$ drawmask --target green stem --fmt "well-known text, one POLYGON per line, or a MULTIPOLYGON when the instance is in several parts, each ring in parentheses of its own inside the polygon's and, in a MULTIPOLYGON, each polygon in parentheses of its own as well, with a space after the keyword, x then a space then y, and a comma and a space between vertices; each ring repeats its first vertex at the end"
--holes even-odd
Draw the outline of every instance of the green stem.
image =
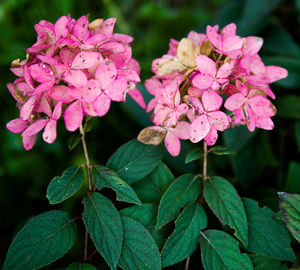
POLYGON ((82 136, 81 140, 82 142, 84 154, 85 155, 86 165, 85 164, 87 172, 88 180, 89 191, 92 192, 92 179, 90 171, 90 163, 87 148, 85 140, 85 132, 82 125, 81 123, 80 128, 80 132, 82 136))

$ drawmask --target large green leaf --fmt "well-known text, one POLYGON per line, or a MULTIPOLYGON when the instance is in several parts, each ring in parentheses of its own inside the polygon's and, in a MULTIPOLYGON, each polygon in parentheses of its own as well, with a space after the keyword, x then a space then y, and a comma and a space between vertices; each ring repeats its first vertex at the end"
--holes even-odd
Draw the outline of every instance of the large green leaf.
POLYGON ((248 246, 245 248, 251 252, 252 252, 271 258, 279 260, 294 261, 295 257, 293 252, 290 246, 290 239, 287 231, 283 223, 273 217, 276 214, 266 207, 262 208, 259 207, 257 202, 253 200, 249 199, 243 199, 243 201, 248 221, 248 246))
POLYGON ((248 241, 248 233, 247 218, 242 201, 234 187, 226 180, 220 177, 215 176, 207 179, 204 191, 205 199, 208 204, 210 208, 222 223, 228 225, 235 230, 235 234, 247 247, 248 241))
POLYGON ((281 192, 280 194, 279 192, 280 202, 280 207, 283 218, 286 225, 289 230, 298 242, 300 242, 300 195, 296 194, 292 194, 281 192))
POLYGON ((201 180, 197 176, 190 174, 185 174, 174 181, 168 188, 165 192, 160 202, 159 207, 156 227, 159 229, 170 221, 178 216, 180 209, 184 207, 189 203, 197 199, 201 191, 201 180))
POLYGON ((174 231, 170 236, 167 241, 163 249, 161 254, 162 260, 162 266, 165 267, 174 264, 183 260, 192 254, 196 250, 198 241, 199 240, 200 230, 206 228, 207 224, 207 217, 205 212, 202 206, 198 203, 194 202, 185 208, 175 222, 176 227, 174 231))
POLYGON ((107 166, 117 172, 118 175, 128 183, 130 184, 139 180, 140 180, 152 171, 157 165, 164 155, 165 151, 162 145, 158 146, 148 145, 141 143, 136 140, 132 140, 125 144, 120 147, 110 158, 107 163, 107 166))
POLYGON ((281 264, 281 261, 276 260, 272 259, 256 254, 250 254, 250 258, 254 267, 254 270, 288 270, 288 266, 285 264, 281 264))
POLYGON ((137 205, 139 206, 134 206, 122 209, 120 212, 123 216, 126 216, 131 218, 139 222, 149 231, 153 238, 156 242, 159 249, 164 245, 165 241, 164 230, 156 230, 155 226, 156 224, 158 206, 148 203, 147 204, 137 205))
POLYGON ((68 214, 62 211, 53 210, 42 214, 30 220, 15 237, 8 251, 3 269, 8 270, 12 269, 17 270, 28 270, 41 268, 55 261, 60 258, 70 250, 74 243, 76 235, 76 227, 73 221, 68 214))
POLYGON ((132 185, 139 197, 144 203, 159 203, 160 200, 165 191, 174 179, 173 175, 167 166, 161 161, 160 161, 155 169, 148 175, 142 180, 137 182, 132 185))
POLYGON ((125 270, 161 270, 161 260, 158 248, 154 240, 150 234, 147 230, 142 224, 137 221, 133 219, 128 217, 122 216, 122 220, 124 228, 124 239, 123 243, 122 250, 119 262, 119 266, 125 270))
POLYGON ((131 203, 140 204, 141 204, 141 202, 137 196, 134 190, 124 181, 112 170, 104 166, 98 165, 97 165, 93 167, 92 171, 92 175, 96 185, 100 190, 103 187, 107 187, 112 189, 116 192, 117 196, 117 200, 131 203))
POLYGON ((286 183, 286 190, 287 192, 300 194, 300 186, 299 182, 300 170, 300 163, 294 162, 293 161, 289 163, 288 171, 288 175, 286 183))
POLYGON ((82 264, 75 262, 71 264, 67 267, 67 269, 65 270, 97 270, 97 268, 90 264, 84 263, 82 264))
POLYGON ((121 219, 119 214, 114 206, 111 201, 102 195, 98 193, 94 193, 87 196, 83 199, 84 209, 83 216, 83 220, 88 231, 97 249, 107 262, 111 269, 116 269, 117 265, 120 255, 122 246, 123 236, 123 229, 121 219))
POLYGON ((238 241, 228 234, 222 231, 214 230, 208 230, 203 233, 201 232, 200 240, 201 254, 202 262, 205 269, 206 270, 253 270, 253 267, 249 258, 247 254, 241 253, 239 249, 239 245, 238 241))
POLYGON ((72 167, 67 169, 63 172, 63 173, 61 177, 57 176, 53 178, 48 187, 46 196, 49 200, 50 204, 56 204, 61 202, 71 197, 76 191, 80 189, 83 183, 84 179, 83 173, 81 167, 72 167))

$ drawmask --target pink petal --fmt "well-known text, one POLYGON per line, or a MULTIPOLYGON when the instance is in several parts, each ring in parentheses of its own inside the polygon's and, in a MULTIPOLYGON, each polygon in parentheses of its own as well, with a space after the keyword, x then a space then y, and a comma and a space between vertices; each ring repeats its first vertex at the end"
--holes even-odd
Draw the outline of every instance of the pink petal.
POLYGON ((281 67, 277 66, 267 66, 266 69, 266 77, 269 81, 269 83, 271 83, 276 81, 287 77, 288 75, 288 71, 285 69, 281 67))
POLYGON ((49 96, 51 98, 57 101, 61 101, 64 103, 69 103, 73 101, 74 99, 73 97, 68 94, 68 87, 64 85, 56 85, 52 87, 47 93, 49 96))
POLYGON ((136 83, 140 82, 140 78, 138 74, 137 74, 135 70, 129 69, 122 69, 118 70, 118 76, 121 76, 125 78, 129 81, 131 81, 136 83))
POLYGON ((218 110, 221 106, 223 101, 222 97, 215 92, 213 91, 205 91, 202 96, 202 102, 205 110, 208 111, 213 111, 218 110))
POLYGON ((77 87, 69 87, 68 90, 68 94, 74 98, 84 102, 90 102, 94 101, 101 92, 102 92, 100 86, 99 82, 96 80, 93 79, 89 80, 85 86, 77 87))
POLYGON ((260 117, 270 117, 275 115, 276 114, 276 110, 274 106, 268 99, 261 95, 256 95, 248 100, 248 103, 252 110, 254 114, 260 117))
POLYGON ((38 63, 40 64, 35 64, 30 66, 29 69, 30 74, 32 78, 40 83, 44 83, 49 81, 53 79, 54 77, 52 70, 45 65, 46 64, 38 63))
POLYGON ((217 32, 217 30, 212 27, 209 24, 206 29, 207 37, 210 42, 217 48, 222 48, 222 42, 221 37, 217 32))
POLYGON ((49 121, 49 119, 41 119, 36 121, 27 128, 22 134, 23 137, 26 137, 31 136, 36 134, 44 128, 49 121))
POLYGON ((20 111, 20 116, 23 120, 27 120, 30 116, 32 112, 37 101, 37 97, 35 96, 31 96, 33 97, 30 97, 22 107, 20 111))
POLYGON ((200 73, 204 74, 205 75, 209 75, 207 76, 214 77, 216 74, 217 70, 216 63, 211 59, 205 55, 199 54, 196 58, 197 67, 200 73))
POLYGON ((78 39, 82 41, 86 41, 88 39, 89 35, 89 29, 88 31, 89 26, 89 22, 87 17, 85 16, 81 16, 76 22, 73 28, 73 33, 78 39))
POLYGON ((248 36, 246 39, 246 44, 244 48, 243 49, 243 54, 245 55, 247 54, 252 55, 258 53, 258 52, 261 48, 263 44, 263 39, 259 37, 253 36, 248 36))
POLYGON ((194 119, 190 126, 190 140, 194 143, 196 143, 200 141, 209 133, 210 129, 210 124, 206 115, 203 114, 194 119))
POLYGON ((110 41, 111 42, 107 42, 103 44, 102 44, 100 48, 101 52, 118 53, 124 53, 125 51, 125 47, 122 43, 118 42, 110 41))
POLYGON ((49 56, 43 55, 37 55, 36 57, 44 63, 45 63, 52 66, 58 65, 60 63, 54 58, 49 56))
POLYGON ((83 118, 83 111, 81 103, 78 101, 76 101, 67 107, 67 108, 64 113, 64 117, 66 129, 71 132, 76 130, 81 125, 83 118))
POLYGON ((227 25, 221 30, 221 33, 224 38, 232 36, 235 36, 236 34, 236 25, 235 23, 231 23, 227 25))
POLYGON ((239 108, 243 105, 245 98, 241 93, 238 93, 233 95, 228 98, 227 99, 224 104, 224 107, 228 110, 233 112, 235 110, 239 108))
POLYGON ((105 90, 104 88, 104 90, 111 100, 116 101, 123 101, 124 99, 124 95, 127 88, 127 81, 124 79, 122 78, 114 80, 105 90))
POLYGON ((25 82, 29 85, 28 86, 32 88, 32 90, 34 90, 34 86, 29 70, 26 64, 24 67, 23 74, 24 72, 24 78, 25 82))
POLYGON ((266 68, 260 57, 256 54, 254 55, 248 55, 242 58, 240 62, 240 66, 245 69, 248 73, 252 72, 253 74, 262 76, 263 78, 266 72, 266 68))
POLYGON ((124 46, 126 50, 122 53, 113 53, 109 54, 108 58, 112 60, 115 64, 118 69, 126 66, 129 62, 132 56, 132 50, 130 46, 126 45, 124 46))
POLYGON ((134 70, 139 77, 140 74, 140 66, 138 61, 133 58, 132 57, 128 63, 127 62, 126 69, 133 70, 134 70))
POLYGON ((97 116, 97 114, 94 109, 93 106, 93 104, 92 103, 88 103, 82 102, 82 106, 85 114, 92 116, 97 116))
POLYGON ((89 40, 86 40, 85 44, 90 45, 97 45, 101 44, 110 39, 111 35, 103 34, 95 34, 91 36, 87 39, 89 40))
POLYGON ((22 137, 23 145, 25 149, 26 150, 28 151, 29 150, 34 146, 36 139, 36 135, 32 135, 34 136, 30 136, 22 137))
POLYGON ((98 116, 103 116, 109 111, 111 100, 106 94, 100 94, 97 99, 93 102, 93 107, 98 116))
POLYGON ((102 23, 96 30, 95 28, 96 32, 96 33, 107 34, 112 34, 113 32, 114 27, 116 20, 116 18, 110 18, 106 20, 102 22, 102 23))
POLYGON ((214 78, 213 77, 201 74, 198 74, 193 77, 192 82, 193 86, 202 90, 209 88, 212 84, 214 80, 214 78))
POLYGON ((229 122, 228 123, 228 118, 226 114, 220 111, 216 111, 214 112, 208 113, 207 115, 210 122, 211 127, 212 127, 217 130, 222 131, 223 131, 228 128, 229 122))
POLYGON ((103 59, 100 53, 96 52, 87 51, 83 51, 79 53, 78 53, 74 59, 71 67, 74 69, 87 69, 92 67, 96 65, 103 59))
POLYGON ((57 124, 57 121, 52 119, 48 122, 48 123, 45 128, 42 136, 45 142, 49 143, 50 144, 54 142, 57 136, 56 128, 57 124))
POLYGON ((20 118, 16 118, 18 119, 14 119, 10 121, 6 124, 6 128, 12 132, 15 133, 19 133, 23 131, 28 125, 28 121, 25 121, 20 118))
POLYGON ((69 22, 68 17, 64 16, 62 16, 62 17, 58 19, 54 26, 55 35, 57 39, 61 38, 65 38, 68 34, 69 33, 68 24, 69 22))
POLYGON ((62 102, 58 102, 55 106, 52 114, 52 119, 54 120, 58 120, 61 116, 62 111, 62 107, 63 103, 62 102))
POLYGON ((132 42, 133 41, 133 37, 130 36, 125 34, 115 33, 113 35, 113 39, 120 42, 124 43, 128 43, 127 44, 132 42))
POLYGON ((146 80, 145 82, 145 86, 147 90, 150 94, 155 95, 156 91, 162 91, 160 90, 164 87, 163 86, 159 80, 153 77, 150 77, 152 78, 146 80))
POLYGON ((146 105, 142 95, 139 91, 139 90, 135 88, 130 90, 129 89, 128 93, 131 97, 133 99, 144 109, 146 109, 146 105))
POLYGON ((157 101, 156 98, 154 98, 150 100, 148 104, 146 109, 146 113, 148 113, 153 110, 156 105, 157 105, 157 101))
POLYGON ((205 90, 206 89, 202 89, 195 87, 191 86, 193 87, 189 87, 188 90, 188 94, 192 97, 201 97, 205 90))
POLYGON ((274 124, 272 120, 270 118, 256 117, 256 127, 261 128, 267 130, 272 130, 274 128, 274 124))
POLYGON ((217 73, 217 77, 218 79, 221 78, 226 78, 228 82, 228 76, 231 75, 231 74, 235 67, 235 61, 233 60, 230 61, 222 65, 219 69, 217 73))
POLYGON ((69 70, 63 74, 63 80, 70 84, 71 85, 76 87, 85 86, 87 83, 87 77, 83 71, 79 70, 69 70))
POLYGON ((52 113, 52 111, 50 103, 47 97, 45 96, 47 95, 42 95, 42 96, 39 101, 36 105, 35 112, 41 113, 42 112, 49 116, 50 117, 52 113))
POLYGON ((247 117, 246 118, 248 130, 251 132, 253 132, 255 128, 255 117, 251 109, 247 103, 245 107, 245 109, 247 113, 247 117))
POLYGON ((200 100, 197 98, 192 97, 189 99, 189 103, 193 108, 195 110, 199 113, 201 114, 204 113, 204 109, 202 104, 200 100))
POLYGON ((98 66, 95 73, 95 78, 100 82, 102 89, 104 89, 115 80, 117 74, 117 70, 116 67, 112 61, 108 61, 104 60, 106 61, 102 61, 98 66))
POLYGON ((62 62, 63 63, 67 66, 70 67, 74 59, 77 54, 77 52, 75 51, 73 51, 66 47, 65 47, 61 49, 59 53, 59 56, 62 62))
POLYGON ((180 121, 182 122, 178 122, 175 128, 170 128, 171 132, 176 136, 181 139, 188 140, 190 136, 190 124, 184 121, 180 121))
POLYGON ((47 91, 52 88, 55 82, 54 78, 53 80, 43 83, 36 87, 35 92, 34 90, 34 94, 40 94, 46 91, 47 91))
POLYGON ((237 36, 232 36, 225 38, 223 41, 223 50, 224 52, 238 50, 242 49, 243 45, 243 39, 241 37, 237 36))
POLYGON ((205 138, 204 139, 205 143, 209 146, 214 145, 216 143, 218 136, 217 130, 213 128, 211 128, 209 132, 205 138))
POLYGON ((174 157, 179 155, 180 151, 180 147, 181 147, 179 138, 171 132, 167 132, 164 143, 165 143, 166 148, 169 153, 174 157))

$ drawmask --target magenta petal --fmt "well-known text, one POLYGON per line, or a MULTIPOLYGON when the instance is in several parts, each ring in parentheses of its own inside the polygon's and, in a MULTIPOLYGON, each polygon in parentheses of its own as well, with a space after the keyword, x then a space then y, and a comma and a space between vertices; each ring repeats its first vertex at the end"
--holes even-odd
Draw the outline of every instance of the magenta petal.
POLYGON ((37 100, 37 97, 35 96, 31 96, 33 97, 30 97, 22 107, 20 111, 20 116, 23 120, 27 120, 30 116, 32 112, 32 110, 33 110, 37 100))
POLYGON ((125 94, 127 87, 127 82, 125 79, 121 78, 122 79, 117 79, 112 82, 105 90, 104 88, 105 93, 109 96, 112 101, 118 101, 116 102, 123 101, 124 99, 125 94))
POLYGON ((22 137, 23 145, 25 149, 26 150, 28 151, 29 150, 34 146, 36 139, 36 135, 32 135, 34 136, 30 136, 22 137))
POLYGON ((112 60, 115 64, 118 69, 124 67, 129 63, 132 56, 132 50, 130 46, 126 45, 125 47, 125 51, 122 53, 113 53, 109 54, 108 58, 112 60))
POLYGON ((52 111, 50 103, 47 97, 45 96, 47 95, 42 95, 42 96, 36 106, 35 111, 36 112, 40 113, 41 112, 42 112, 49 116, 50 117, 52 113, 52 111))
POLYGON ((23 137, 26 137, 31 136, 36 134, 44 128, 49 121, 49 119, 41 119, 39 120, 38 120, 29 126, 22 134, 23 137))
POLYGON ((77 129, 78 129, 82 122, 83 118, 83 111, 81 103, 78 101, 76 101, 67 107, 67 108, 64 113, 64 117, 66 129, 71 132, 76 130, 77 129))
POLYGON ((56 85, 54 86, 46 93, 50 96, 49 97, 57 101, 61 101, 64 103, 69 103, 73 101, 75 99, 69 95, 68 92, 68 87, 64 85, 56 85))
POLYGON ((74 59, 71 66, 74 69, 87 69, 92 67, 96 65, 103 59, 100 53, 99 52, 83 51, 79 53, 78 53, 74 59))
POLYGON ((122 43, 118 42, 110 41, 111 42, 107 42, 103 44, 102 44, 100 48, 101 52, 116 53, 120 54, 125 52, 125 47, 122 43))
POLYGON ((52 80, 41 84, 37 87, 36 88, 34 91, 34 94, 40 94, 51 89, 55 82, 55 80, 52 80))
POLYGON ((232 72, 235 67, 235 61, 233 60, 230 61, 222 65, 219 69, 217 73, 217 78, 225 78, 228 82, 228 76, 231 75, 232 72))
POLYGON ((133 99, 144 109, 146 109, 146 105, 142 95, 136 88, 129 90, 128 93, 131 97, 133 99))
POLYGON ((206 29, 207 37, 210 42, 217 48, 221 49, 222 47, 222 42, 221 37, 217 32, 217 30, 212 27, 209 24, 206 29))
POLYGON ((196 143, 202 140, 208 133, 210 129, 210 124, 208 120, 206 115, 202 114, 204 115, 201 115, 196 118, 195 118, 190 127, 190 140, 194 143, 196 143))
POLYGON ((178 138, 186 140, 189 139, 190 135, 190 124, 184 121, 180 121, 182 122, 178 122, 175 128, 171 128, 172 133, 178 137, 178 138))
POLYGON ((102 22, 102 23, 96 30, 95 28, 97 35, 98 33, 105 34, 112 34, 113 32, 114 27, 116 20, 116 18, 109 18, 102 22))
POLYGON ((58 102, 55 106, 53 111, 51 119, 52 118, 54 120, 58 120, 61 116, 62 111, 62 107, 63 103, 62 102, 58 102))
POLYGON ((57 136, 56 128, 57 122, 56 120, 51 119, 45 127, 42 137, 43 137, 44 141, 50 144, 54 142, 57 136))
POLYGON ((172 156, 178 156, 180 152, 180 147, 181 147, 179 138, 170 131, 168 131, 166 135, 165 140, 164 142, 167 150, 172 156))
POLYGON ((69 87, 68 90, 69 95, 70 95, 74 98, 84 102, 90 102, 94 101, 101 92, 102 92, 100 86, 99 82, 96 80, 92 79, 90 80, 89 80, 85 86, 77 87, 69 87))
POLYGON ((104 116, 108 111, 109 110, 111 101, 109 97, 105 94, 100 94, 97 99, 93 102, 93 105, 94 109, 98 116, 104 116))
POLYGON ((95 73, 95 77, 101 84, 102 89, 104 89, 111 83, 115 80, 117 74, 117 70, 116 67, 112 61, 108 61, 104 60, 106 61, 102 61, 98 66, 95 73))
POLYGON ((69 32, 68 25, 69 22, 68 17, 64 16, 61 16, 57 21, 54 26, 55 35, 57 39, 68 37, 67 36, 69 32))
POLYGON ((202 96, 202 102, 205 110, 208 111, 213 111, 218 110, 221 106, 223 101, 222 97, 215 92, 213 91, 205 91, 202 96))
POLYGON ((113 39, 120 42, 124 43, 128 43, 127 44, 132 42, 133 41, 133 37, 130 36, 125 34, 115 33, 113 35, 113 39))
POLYGON ((83 16, 79 18, 74 25, 73 29, 73 33, 79 40, 84 41, 88 39, 90 34, 89 31, 89 22, 87 16, 83 16))
POLYGON ((243 105, 245 97, 240 93, 238 93, 233 95, 229 97, 228 97, 224 104, 224 106, 227 110, 232 111, 233 111, 239 108, 243 105))
POLYGON ((32 78, 40 83, 44 83, 49 81, 53 79, 54 77, 53 73, 50 68, 48 68, 45 64, 39 63, 40 64, 35 64, 30 66, 29 71, 32 78))
POLYGON ((28 123, 28 122, 21 119, 22 118, 16 118, 18 119, 14 119, 10 121, 6 124, 7 129, 14 133, 19 133, 21 132, 27 127, 28 123))
POLYGON ((87 77, 83 71, 79 70, 72 70, 65 72, 63 76, 63 79, 71 85, 75 86, 76 87, 85 86, 87 82, 87 77))
POLYGON ((88 40, 86 40, 85 44, 90 45, 97 45, 102 43, 108 40, 111 36, 112 35, 102 34, 95 34, 91 36, 90 36, 88 40))

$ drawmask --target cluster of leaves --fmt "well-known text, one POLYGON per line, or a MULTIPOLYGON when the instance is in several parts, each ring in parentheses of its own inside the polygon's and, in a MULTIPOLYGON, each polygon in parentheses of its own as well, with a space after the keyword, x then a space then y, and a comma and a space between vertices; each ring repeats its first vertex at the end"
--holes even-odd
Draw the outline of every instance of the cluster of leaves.
MULTIPOLYGON (((9 249, 3 269, 34 269, 43 267, 57 260, 71 249, 77 237, 76 220, 82 220, 96 248, 112 270, 120 266, 123 270, 138 269, 158 270, 180 262, 195 252, 199 243, 201 251, 201 259, 204 269, 273 269, 274 264, 279 269, 287 269, 287 265, 280 261, 295 262, 295 256, 290 246, 290 237, 280 217, 275 218, 275 213, 267 207, 260 208, 256 201, 246 198, 240 198, 234 187, 229 181, 217 176, 208 177, 205 181, 195 174, 184 174, 175 179, 172 173, 162 161, 164 150, 162 146, 145 145, 133 139, 119 148, 111 157, 105 165, 92 165, 91 170, 95 189, 83 198, 84 211, 80 217, 71 217, 66 211, 54 210, 42 214, 30 220, 16 236, 9 249), (118 210, 112 201, 101 193, 104 188, 112 189, 116 194, 117 201, 135 204, 118 210), (218 229, 208 227, 208 216, 211 212, 217 217, 221 225, 218 229)), ((50 204, 58 204, 72 197, 83 186, 84 176, 82 167, 71 167, 64 171, 61 177, 55 177, 48 186, 47 194, 50 204)), ((281 193, 281 209, 283 219, 291 233, 299 240, 300 204, 300 195, 281 193)), ((92 265, 83 264, 79 267, 89 267, 94 270, 92 265)), ((67 269, 78 267, 74 262, 67 269)), ((216 153, 225 153, 215 149, 216 153)))

